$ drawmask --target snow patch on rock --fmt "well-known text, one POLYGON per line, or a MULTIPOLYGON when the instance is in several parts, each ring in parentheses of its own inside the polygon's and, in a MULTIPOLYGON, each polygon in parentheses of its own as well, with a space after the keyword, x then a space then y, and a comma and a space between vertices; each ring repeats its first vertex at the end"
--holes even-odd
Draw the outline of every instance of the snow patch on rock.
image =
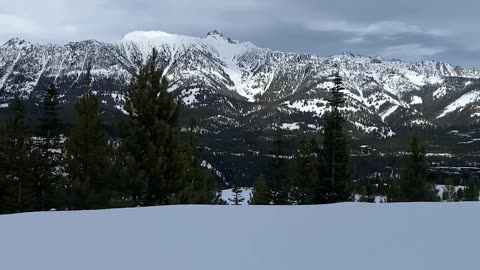
POLYGON ((478 90, 474 90, 463 95, 455 101, 447 106, 444 110, 436 119, 441 118, 448 114, 457 110, 461 110, 462 109, 467 105, 474 102, 478 101, 480 96, 480 91, 478 90))

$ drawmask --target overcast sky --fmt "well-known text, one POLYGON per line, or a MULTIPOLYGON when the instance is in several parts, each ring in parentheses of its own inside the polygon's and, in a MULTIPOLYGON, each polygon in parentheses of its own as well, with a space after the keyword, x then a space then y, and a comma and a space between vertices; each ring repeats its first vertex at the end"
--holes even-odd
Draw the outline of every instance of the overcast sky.
POLYGON ((475 0, 336 0, 152 0, 0 0, 0 44, 13 37, 17 37, 40 43, 61 43, 90 39, 112 41, 120 39, 127 33, 134 30, 161 30, 166 32, 196 36, 203 36, 210 30, 217 29, 233 39, 251 42, 259 46, 284 51, 318 54, 324 56, 346 52, 358 54, 415 61, 429 59, 446 61, 456 65, 480 67, 480 1, 475 0))

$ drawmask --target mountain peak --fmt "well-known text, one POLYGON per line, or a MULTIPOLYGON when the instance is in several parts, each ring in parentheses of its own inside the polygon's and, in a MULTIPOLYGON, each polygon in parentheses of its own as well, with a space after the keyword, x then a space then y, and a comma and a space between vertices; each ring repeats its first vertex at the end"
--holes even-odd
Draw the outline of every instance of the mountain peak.
POLYGON ((217 30, 213 30, 209 32, 208 32, 206 36, 207 37, 211 36, 212 37, 219 37, 224 38, 224 37, 223 33, 217 30))
POLYGON ((5 43, 5 45, 9 45, 20 44, 24 43, 26 41, 19 39, 21 38, 15 37, 13 38, 12 38, 5 43))
POLYGON ((22 39, 15 37, 6 42, 3 46, 12 47, 27 47, 32 44, 22 39))
POLYGON ((209 38, 220 39, 227 40, 229 43, 234 44, 238 44, 239 42, 228 37, 225 37, 221 31, 215 30, 211 30, 213 31, 208 32, 205 38, 209 38))
POLYGON ((347 57, 354 58, 355 56, 356 55, 351 52, 347 51, 345 52, 344 52, 340 55, 347 57))

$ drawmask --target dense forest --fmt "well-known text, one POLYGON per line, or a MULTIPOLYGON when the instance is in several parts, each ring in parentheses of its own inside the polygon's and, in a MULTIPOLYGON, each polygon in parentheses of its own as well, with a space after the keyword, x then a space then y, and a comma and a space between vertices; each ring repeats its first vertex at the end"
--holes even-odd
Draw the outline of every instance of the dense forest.
MULTIPOLYGON (((187 131, 181 132, 178 125, 182 104, 168 93, 168 83, 157 63, 158 53, 154 49, 151 58, 131 84, 126 97, 125 110, 128 115, 119 117, 114 129, 115 136, 111 137, 104 127, 99 109, 99 100, 91 88, 90 66, 83 76, 84 92, 74 106, 77 114, 75 124, 66 131, 61 123, 59 97, 56 86, 52 85, 45 89, 41 107, 40 124, 33 129, 29 124, 22 101, 18 96, 9 105, 9 116, 0 126, 0 213, 12 213, 32 211, 93 209, 180 204, 225 204, 219 193, 221 185, 204 163, 201 157, 202 147, 197 143, 195 122, 191 122, 187 131)), ((478 178, 471 174, 463 175, 459 178, 429 173, 425 150, 420 136, 413 134, 402 170, 354 180, 352 176, 352 156, 341 108, 345 106, 342 79, 337 73, 332 80, 334 84, 329 101, 330 112, 323 118, 324 126, 321 136, 303 135, 297 146, 293 157, 287 155, 285 138, 279 126, 269 149, 268 164, 255 181, 249 204, 261 205, 320 204, 352 201, 357 194, 361 201, 372 201, 377 194, 387 196, 389 202, 411 201, 466 200, 478 200, 478 178), (438 197, 434 186, 439 183, 448 184, 442 198, 438 197), (456 190, 455 185, 465 186, 456 190)), ((244 199, 240 195, 242 183, 236 179, 226 183, 232 186, 235 195, 230 202, 239 205, 244 199)))

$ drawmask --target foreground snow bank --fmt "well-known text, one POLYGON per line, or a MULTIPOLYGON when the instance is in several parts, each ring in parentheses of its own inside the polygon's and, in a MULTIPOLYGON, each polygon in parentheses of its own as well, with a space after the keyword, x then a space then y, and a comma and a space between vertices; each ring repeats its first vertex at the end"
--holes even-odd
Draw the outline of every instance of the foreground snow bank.
POLYGON ((375 204, 348 203, 335 205, 290 207, 180 206, 94 211, 38 213, 0 216, 0 269, 17 270, 35 269, 64 270, 199 269, 227 269, 231 270, 260 269, 399 269, 437 270, 446 269, 479 270, 480 266, 478 258, 480 250, 480 203, 441 203, 375 204))

